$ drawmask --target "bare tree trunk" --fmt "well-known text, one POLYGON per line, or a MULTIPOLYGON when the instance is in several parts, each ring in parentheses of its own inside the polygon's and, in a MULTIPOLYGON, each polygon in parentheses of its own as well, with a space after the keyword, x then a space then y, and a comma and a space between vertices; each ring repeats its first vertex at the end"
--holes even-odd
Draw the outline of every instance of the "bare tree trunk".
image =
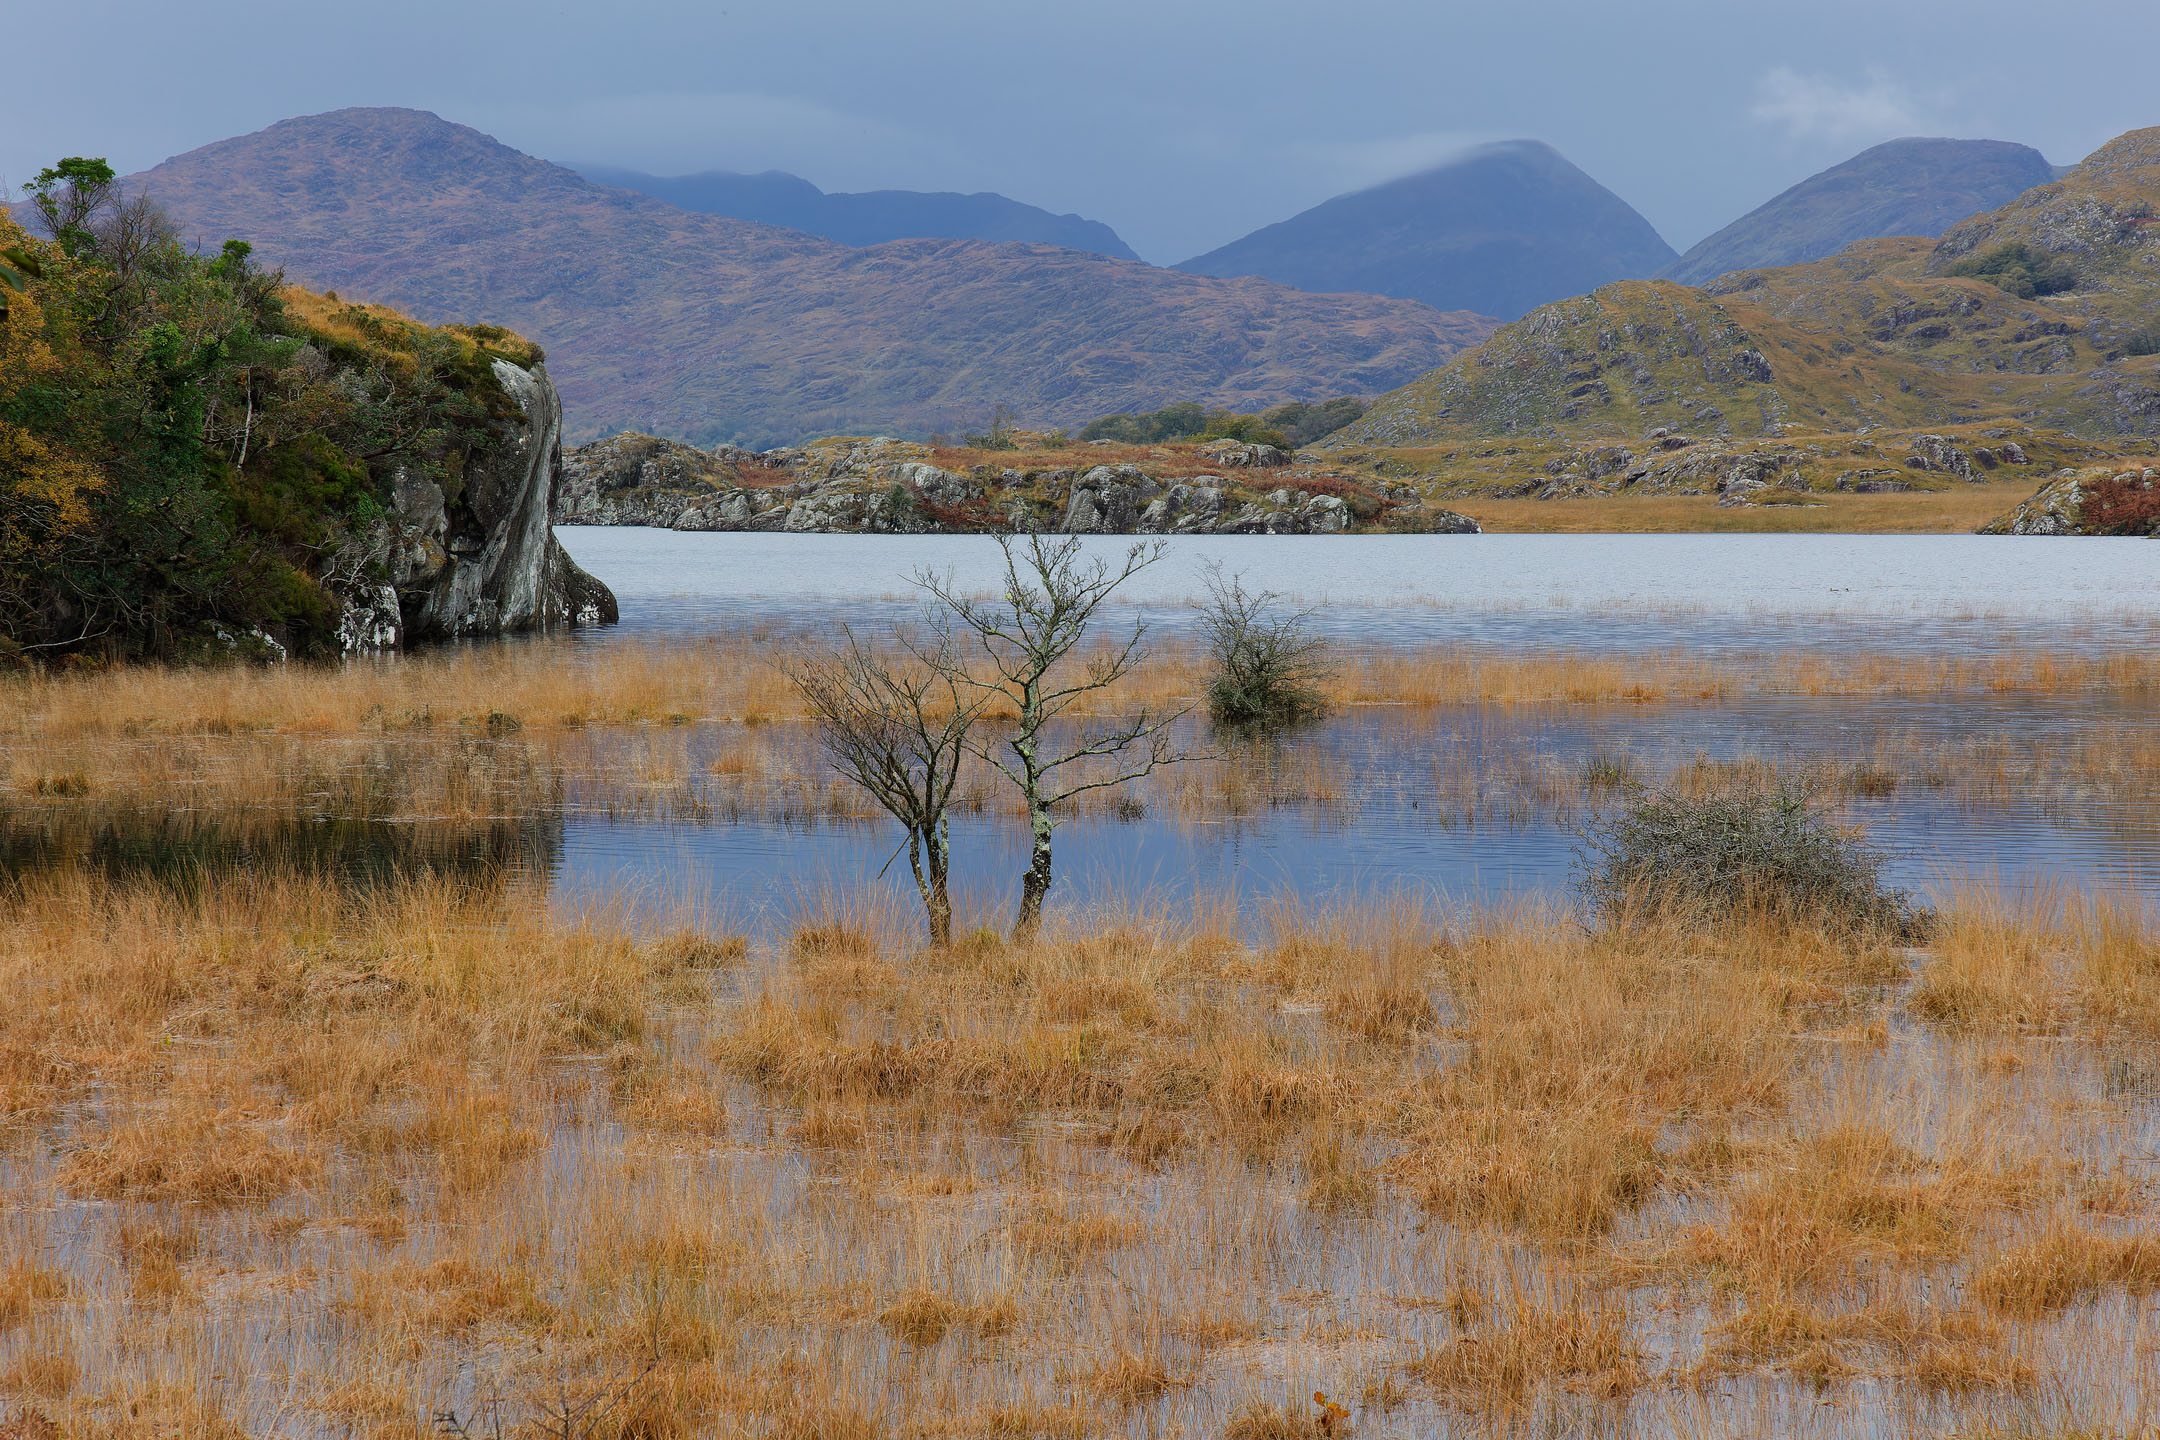
POLYGON ((924 896, 933 944, 946 949, 951 944, 952 910, 948 887, 950 856, 949 835, 945 818, 941 814, 927 835, 930 891, 924 896))
POLYGON ((242 373, 247 402, 247 407, 242 442, 235 468, 244 469, 251 438, 252 424, 252 375, 250 370, 242 373))
POLYGON ((1030 865, 1024 876, 1021 900, 1014 924, 1014 939, 1019 942, 1031 941, 1040 930, 1044 902, 1052 881, 1052 842, 1054 826, 1047 806, 1030 796, 1030 822, 1033 835, 1030 865))

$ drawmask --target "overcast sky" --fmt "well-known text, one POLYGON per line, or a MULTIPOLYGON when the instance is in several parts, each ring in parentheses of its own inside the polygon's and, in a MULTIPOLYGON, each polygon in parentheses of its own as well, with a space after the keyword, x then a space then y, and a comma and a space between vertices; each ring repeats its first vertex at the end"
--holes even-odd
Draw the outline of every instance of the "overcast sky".
POLYGON ((1058 0, 791 0, 787 3, 374 0, 364 5, 268 0, 76 0, 12 8, 0 71, 0 175, 14 187, 60 154, 104 155, 125 172, 285 117, 359 104, 428 108, 545 158, 661 171, 788 169, 830 189, 984 189, 1111 223, 1146 259, 1171 264, 1347 189, 1413 170, 1478 139, 1543 138, 1638 208, 1679 249, 1809 174, 1885 137, 1930 134, 2022 140, 2065 164, 2122 130, 2160 123, 2151 58, 2160 51, 2160 5, 2151 0, 1792 0, 1779 4, 1554 0, 1058 0))

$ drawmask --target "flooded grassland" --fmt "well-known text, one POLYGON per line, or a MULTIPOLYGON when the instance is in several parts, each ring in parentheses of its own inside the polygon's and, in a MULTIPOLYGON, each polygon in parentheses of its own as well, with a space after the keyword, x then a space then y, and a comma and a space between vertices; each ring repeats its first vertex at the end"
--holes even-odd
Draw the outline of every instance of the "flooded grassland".
MULTIPOLYGON (((930 950, 909 886, 879 874, 898 836, 825 766, 772 653, 820 636, 777 625, 711 635, 453 650, 336 670, 128 671, 10 681, 0 742, 0 1424, 34 1413, 85 1435, 1084 1436, 1564 1433, 2142 1435, 2154 1424, 2160 1087, 2160 665, 2142 648, 1563 652, 1404 641, 1347 647, 1325 724, 1264 742, 1184 726, 1188 762, 1090 798, 1059 832, 1060 883, 1044 937, 1021 947, 998 938, 1024 856, 1023 818, 989 773, 964 776, 954 828, 963 942, 930 950), (1643 788, 1689 793, 1771 774, 1801 780, 1941 910, 1920 946, 1820 918, 1591 920, 1570 899, 1576 824, 1643 788)), ((1201 659, 1174 634, 1102 710, 1197 694, 1201 659)))

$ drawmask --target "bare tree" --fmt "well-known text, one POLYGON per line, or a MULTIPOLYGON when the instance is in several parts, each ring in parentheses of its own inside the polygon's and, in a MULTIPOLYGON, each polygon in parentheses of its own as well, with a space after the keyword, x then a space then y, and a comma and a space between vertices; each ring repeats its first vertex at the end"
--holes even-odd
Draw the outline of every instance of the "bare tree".
POLYGON ((116 190, 110 202, 101 208, 89 225, 98 257, 113 272, 116 282, 122 285, 132 282, 145 265, 163 252, 178 253, 180 230, 163 206, 146 193, 123 194, 116 190))
POLYGON ((1013 928, 1015 940, 1030 940, 1040 928, 1044 901, 1052 882, 1053 836, 1058 822, 1055 807, 1083 792, 1121 785, 1177 759, 1167 731, 1184 709, 1159 714, 1143 708, 1107 724, 1082 728, 1064 749, 1047 749, 1053 724, 1087 696, 1107 689, 1135 669, 1144 657, 1144 626, 1136 623, 1127 640, 1086 659, 1077 672, 1064 664, 1083 641, 1100 607, 1125 580, 1162 556, 1162 545, 1134 545, 1115 568, 1102 558, 1086 561, 1078 538, 1051 539, 1035 532, 1022 537, 997 537, 1007 566, 1003 598, 992 605, 961 595, 952 578, 919 573, 915 580, 975 637, 988 667, 958 677, 987 701, 1003 700, 1015 712, 1001 747, 971 741, 971 748, 1018 786, 1027 807, 1032 835, 1031 855, 1013 928), (1109 767, 1082 765, 1089 760, 1107 761, 1109 767))
POLYGON ((896 655, 877 653, 848 630, 843 652, 781 665, 811 709, 822 745, 835 767, 907 827, 906 845, 915 882, 925 906, 932 942, 941 948, 951 944, 952 907, 949 895, 950 842, 946 816, 974 720, 991 695, 969 684, 946 632, 933 626, 931 641, 895 636, 896 655))

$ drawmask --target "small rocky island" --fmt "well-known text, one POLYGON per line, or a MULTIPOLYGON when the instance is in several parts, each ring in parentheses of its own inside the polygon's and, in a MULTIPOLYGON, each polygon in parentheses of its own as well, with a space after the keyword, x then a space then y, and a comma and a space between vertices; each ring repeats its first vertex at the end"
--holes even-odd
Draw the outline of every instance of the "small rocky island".
POLYGON ((618 434, 566 453, 556 519, 563 524, 651 526, 678 530, 920 534, 1042 531, 1107 534, 1479 534, 1476 520, 1432 505, 1412 486, 1327 472, 1305 454, 1233 439, 1153 445, 1026 443, 1009 452, 953 448, 881 437, 824 439, 804 446, 756 452, 725 446, 707 451, 647 434, 618 434))

